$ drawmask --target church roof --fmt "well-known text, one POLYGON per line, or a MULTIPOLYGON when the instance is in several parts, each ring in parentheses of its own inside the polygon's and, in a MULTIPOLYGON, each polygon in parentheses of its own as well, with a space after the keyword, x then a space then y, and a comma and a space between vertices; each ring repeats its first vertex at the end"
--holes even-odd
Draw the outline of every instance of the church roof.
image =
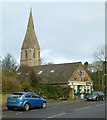
POLYGON ((73 75, 74 71, 78 68, 79 65, 83 65, 82 64, 81 62, 76 62, 74 63, 70 63, 58 64, 54 64, 46 65, 36 66, 34 70, 39 77, 43 79, 44 82, 49 83, 54 83, 52 84, 59 83, 67 83, 72 75, 73 75))
MULTIPOLYGON (((32 72, 33 70, 38 80, 40 80, 41 83, 57 84, 68 84, 69 80, 70 81, 75 79, 72 79, 73 76, 76 71, 81 70, 81 69, 85 71, 86 73, 86 77, 88 77, 88 81, 92 82, 91 78, 90 77, 86 71, 85 70, 85 69, 81 62, 76 62, 72 63, 68 63, 58 64, 53 64, 43 65, 32 67, 28 68, 30 67, 24 69, 24 73, 21 67, 19 71, 19 72, 22 71, 22 75, 26 75, 25 76, 28 74, 29 76, 32 72)), ((75 74, 75 77, 79 78, 78 77, 78 74, 75 74)), ((75 80, 76 81, 78 82, 78 80, 79 79, 75 80)), ((79 81, 80 83, 80 80, 79 81)))
POLYGON ((37 37, 35 33, 34 26, 32 12, 32 8, 30 11, 29 19, 27 27, 27 29, 24 40, 22 46, 21 50, 22 49, 26 49, 31 48, 36 49, 34 48, 39 49, 40 49, 39 43, 38 42, 37 37))

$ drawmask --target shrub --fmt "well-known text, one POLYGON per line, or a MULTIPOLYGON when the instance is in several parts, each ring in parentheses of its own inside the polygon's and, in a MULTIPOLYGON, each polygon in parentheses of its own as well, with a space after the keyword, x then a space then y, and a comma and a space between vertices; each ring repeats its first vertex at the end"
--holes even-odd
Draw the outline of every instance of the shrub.
POLYGON ((21 85, 21 91, 25 91, 26 92, 31 91, 35 91, 32 89, 34 89, 30 84, 30 83, 26 78, 26 81, 25 79, 21 85))
POLYGON ((18 80, 13 76, 3 76, 2 79, 2 92, 8 94, 6 93, 16 92, 21 90, 21 86, 18 80))
POLYGON ((49 99, 53 99, 56 100, 58 99, 58 95, 55 91, 55 93, 48 93, 47 95, 49 99))

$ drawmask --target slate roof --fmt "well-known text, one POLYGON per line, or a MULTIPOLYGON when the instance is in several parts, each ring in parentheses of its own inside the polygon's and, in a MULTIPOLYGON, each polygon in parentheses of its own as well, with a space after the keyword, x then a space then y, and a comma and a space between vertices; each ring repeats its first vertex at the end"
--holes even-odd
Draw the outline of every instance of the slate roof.
POLYGON ((37 37, 35 33, 34 26, 32 13, 32 9, 30 10, 29 21, 28 22, 26 34, 23 42, 21 50, 22 49, 26 49, 30 48, 35 49, 33 48, 40 49, 39 43, 38 42, 37 37))
POLYGON ((54 84, 55 83, 67 83, 71 76, 77 68, 79 64, 80 65, 81 64, 82 66, 82 63, 80 62, 74 62, 76 63, 72 63, 58 64, 54 64, 46 65, 36 66, 34 69, 34 70, 39 77, 42 78, 43 81, 47 83, 47 82, 50 83, 54 84))

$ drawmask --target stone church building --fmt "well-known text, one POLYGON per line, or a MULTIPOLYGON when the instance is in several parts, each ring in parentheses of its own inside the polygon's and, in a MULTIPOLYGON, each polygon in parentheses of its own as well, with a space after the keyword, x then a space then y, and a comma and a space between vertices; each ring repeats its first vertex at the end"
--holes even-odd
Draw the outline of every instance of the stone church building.
POLYGON ((61 85, 65 86, 68 85, 77 92, 80 88, 81 89, 83 93, 84 91, 88 92, 92 93, 91 92, 93 89, 93 83, 90 77, 81 62, 69 63, 59 64, 41 65, 40 56, 40 48, 36 34, 34 29, 34 25, 32 13, 32 9, 31 8, 30 13, 27 28, 25 36, 21 49, 20 66, 25 66, 32 67, 34 70, 37 76, 41 77, 43 81, 42 82, 51 84, 56 85, 61 85))
POLYGON ((34 28, 33 18, 32 13, 32 8, 30 11, 29 19, 26 32, 24 40, 22 45, 21 52, 20 64, 21 66, 25 65, 26 66, 36 66, 41 64, 40 59, 40 48, 37 38, 34 28))

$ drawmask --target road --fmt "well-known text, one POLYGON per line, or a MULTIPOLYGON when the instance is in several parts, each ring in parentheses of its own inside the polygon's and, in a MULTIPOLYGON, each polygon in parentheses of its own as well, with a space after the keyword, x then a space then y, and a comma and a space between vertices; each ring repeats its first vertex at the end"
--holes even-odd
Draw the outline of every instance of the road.
POLYGON ((74 102, 68 101, 62 101, 64 102, 60 102, 56 104, 57 103, 48 103, 50 104, 46 106, 48 107, 44 109, 33 109, 28 111, 16 110, 10 111, 6 109, 7 110, 3 110, 2 115, 3 118, 40 118, 40 120, 47 120, 53 118, 105 118, 105 115, 107 119, 107 115, 105 111, 106 111, 107 107, 107 103, 104 101, 78 101, 74 102))

